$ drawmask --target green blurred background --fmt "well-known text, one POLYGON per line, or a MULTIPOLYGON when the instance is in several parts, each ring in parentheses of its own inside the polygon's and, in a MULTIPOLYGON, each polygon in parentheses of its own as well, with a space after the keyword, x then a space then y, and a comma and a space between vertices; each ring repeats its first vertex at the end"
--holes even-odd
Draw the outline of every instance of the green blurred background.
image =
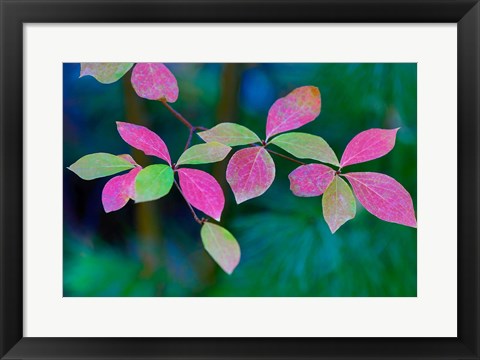
MULTIPOLYGON (((188 135, 188 130, 159 103, 137 97, 130 83, 131 70, 118 82, 108 85, 99 84, 93 77, 79 78, 80 64, 65 63, 63 67, 64 117, 64 207, 63 288, 64 296, 377 296, 417 296, 417 260, 416 229, 381 221, 369 213, 357 202, 357 216, 332 235, 322 217, 321 198, 298 198, 291 194, 287 176, 297 165, 274 156, 277 171, 275 183, 260 197, 237 206, 225 178, 226 161, 213 165, 197 167, 212 172, 223 188, 227 200, 221 223, 236 236, 242 250, 241 263, 231 276, 225 274, 203 249, 198 226, 175 188, 165 197, 154 202, 138 204, 130 202, 119 211, 106 215, 101 204, 101 190, 109 178, 84 181, 65 168, 83 156, 93 152, 130 153, 143 166, 158 162, 129 147, 117 134, 115 121, 126 121, 149 127, 164 139, 174 160, 181 154, 188 135)), ((279 63, 257 64, 180 64, 166 64, 178 80, 180 95, 173 107, 195 125, 210 127, 225 121, 241 123, 264 137, 268 110, 275 100, 300 86, 313 85, 320 88, 322 101, 321 113, 317 120, 297 130, 322 136, 340 157, 346 145, 357 133, 370 128, 400 128, 395 148, 386 157, 349 167, 349 171, 376 171, 392 176, 410 192, 416 209, 417 158, 416 153, 417 65, 409 63, 383 63, 293 64, 279 63)), ((196 136, 193 143, 201 143, 196 136)))

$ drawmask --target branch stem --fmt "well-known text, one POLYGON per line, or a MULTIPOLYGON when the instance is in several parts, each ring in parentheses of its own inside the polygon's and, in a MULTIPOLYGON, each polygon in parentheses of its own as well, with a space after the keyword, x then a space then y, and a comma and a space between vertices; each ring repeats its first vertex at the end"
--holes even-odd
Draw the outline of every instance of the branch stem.
POLYGON ((198 224, 202 225, 205 222, 197 216, 195 211, 186 198, 177 181, 175 180, 174 179, 174 183, 180 193, 184 199, 190 210, 194 219, 198 224))
POLYGON ((161 100, 161 102, 176 118, 186 126, 189 130, 193 131, 195 131, 191 129, 196 129, 190 122, 174 109, 171 105, 166 102, 166 100, 161 100))

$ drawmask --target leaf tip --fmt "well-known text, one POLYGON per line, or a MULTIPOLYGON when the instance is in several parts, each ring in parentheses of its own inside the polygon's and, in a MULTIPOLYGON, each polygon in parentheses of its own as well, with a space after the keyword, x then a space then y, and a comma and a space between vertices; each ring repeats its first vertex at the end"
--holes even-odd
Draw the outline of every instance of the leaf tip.
POLYGON ((318 87, 314 86, 309 86, 309 88, 313 96, 316 97, 320 96, 320 91, 318 87))
POLYGON ((236 193, 234 193, 234 197, 236 202, 238 205, 249 199, 247 199, 242 196, 238 195, 238 197, 236 193))

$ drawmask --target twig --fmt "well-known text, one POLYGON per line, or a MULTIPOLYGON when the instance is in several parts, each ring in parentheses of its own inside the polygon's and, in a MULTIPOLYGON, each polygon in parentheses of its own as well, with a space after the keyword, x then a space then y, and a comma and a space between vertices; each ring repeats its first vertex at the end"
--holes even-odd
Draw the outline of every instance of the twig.
POLYGON ((167 100, 161 100, 161 102, 175 117, 191 130, 197 128, 193 126, 193 125, 172 107, 165 101, 167 100))
POLYGON ((306 165, 307 164, 303 162, 292 158, 288 156, 282 154, 269 149, 265 149, 269 152, 283 158, 288 160, 302 165, 306 165))
POLYGON ((186 198, 177 181, 175 180, 174 179, 174 183, 180 193, 184 199, 188 206, 192 214, 195 221, 201 225, 205 222, 201 219, 196 215, 195 211, 186 198))

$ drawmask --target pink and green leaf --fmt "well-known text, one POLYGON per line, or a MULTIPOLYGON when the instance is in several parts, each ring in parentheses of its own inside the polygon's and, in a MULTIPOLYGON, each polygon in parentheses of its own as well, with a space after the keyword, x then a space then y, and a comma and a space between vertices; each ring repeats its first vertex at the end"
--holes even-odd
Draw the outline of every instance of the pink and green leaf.
POLYGON ((321 196, 335 177, 335 171, 329 167, 321 164, 309 164, 300 166, 289 174, 290 188, 294 195, 301 197, 308 197, 321 196))
POLYGON ((88 75, 94 77, 98 81, 104 84, 109 84, 117 81, 127 73, 133 65, 135 63, 81 63, 80 76, 81 77, 88 75))
POLYGON ((257 146, 243 149, 235 153, 230 160, 227 167, 226 178, 234 194, 237 203, 239 204, 245 201, 259 196, 266 192, 273 182, 275 177, 275 165, 269 153, 262 147, 257 146))
POLYGON ((178 171, 180 186, 187 201, 194 207, 215 219, 215 220, 219 221, 225 204, 225 200, 222 188, 213 176, 201 170, 185 168, 180 168, 178 171))
POLYGON ((137 174, 141 171, 141 167, 136 167, 127 174, 116 176, 109 180, 104 187, 102 193, 102 202, 104 209, 107 213, 118 210, 124 207, 130 199, 135 200, 135 181, 137 174))
POLYGON ((416 228, 417 226, 412 198, 406 189, 394 179, 384 174, 371 172, 356 172, 342 175, 347 178, 351 185, 357 198, 366 210, 382 220, 416 228))
POLYGON ((298 128, 314 120, 320 114, 321 104, 320 92, 318 88, 313 86, 303 86, 294 90, 286 96, 277 100, 269 110, 268 115, 266 129, 266 135, 267 139, 277 134, 298 128))
POLYGON ((218 225, 207 222, 202 225, 201 232, 201 236, 203 244, 206 250, 218 265, 228 274, 232 274, 232 273, 239 263, 241 254, 239 245, 237 241, 229 231, 218 225))
POLYGON ((176 78, 164 64, 160 63, 138 63, 133 70, 131 79, 132 85, 135 91, 140 97, 152 100, 161 100, 165 99, 168 102, 172 103, 177 100, 179 91, 176 78))
POLYGON ((174 173, 170 166, 160 164, 156 164, 148 166, 140 171, 136 177, 135 184, 135 200, 137 203, 155 200, 160 198, 168 194, 174 182, 174 173))
POLYGON ((125 122, 117 122, 117 128, 119 133, 123 140, 133 147, 144 152, 147 155, 152 155, 164 160, 169 164, 171 164, 171 159, 166 145, 162 139, 155 133, 145 127, 125 122))
POLYGON ((217 162, 223 160, 227 156, 231 149, 231 147, 225 145, 218 142, 211 142, 203 144, 195 145, 189 148, 182 154, 178 160, 177 165, 192 164, 201 164, 212 163, 217 162))
POLYGON ((90 180, 115 174, 127 170, 131 169, 135 166, 123 158, 118 156, 106 153, 95 153, 84 156, 68 167, 68 169, 75 173, 81 178, 85 180, 90 180))
POLYGON ((132 157, 131 155, 127 154, 123 154, 119 155, 116 155, 119 157, 126 160, 131 163, 131 164, 136 166, 137 165, 138 165, 132 157))
POLYGON ((277 136, 269 142, 279 147, 298 158, 305 159, 311 159, 326 163, 332 164, 338 167, 339 163, 337 157, 331 148, 325 140, 318 136, 305 133, 292 132, 277 136))
POLYGON ((221 123, 208 130, 198 133, 198 136, 208 143, 214 141, 230 146, 246 145, 261 142, 260 138, 252 131, 245 127, 234 123, 221 123))
POLYGON ((354 218, 356 213, 356 204, 355 199, 349 186, 343 179, 336 175, 335 177, 328 187, 323 195, 322 201, 323 213, 325 219, 333 235, 343 224, 344 224, 349 220, 354 218))
POLYGON ((340 166, 343 167, 372 160, 384 156, 392 150, 395 144, 396 134, 399 128, 394 129, 372 129, 364 131, 355 136, 348 144, 343 154, 340 162, 340 166))

